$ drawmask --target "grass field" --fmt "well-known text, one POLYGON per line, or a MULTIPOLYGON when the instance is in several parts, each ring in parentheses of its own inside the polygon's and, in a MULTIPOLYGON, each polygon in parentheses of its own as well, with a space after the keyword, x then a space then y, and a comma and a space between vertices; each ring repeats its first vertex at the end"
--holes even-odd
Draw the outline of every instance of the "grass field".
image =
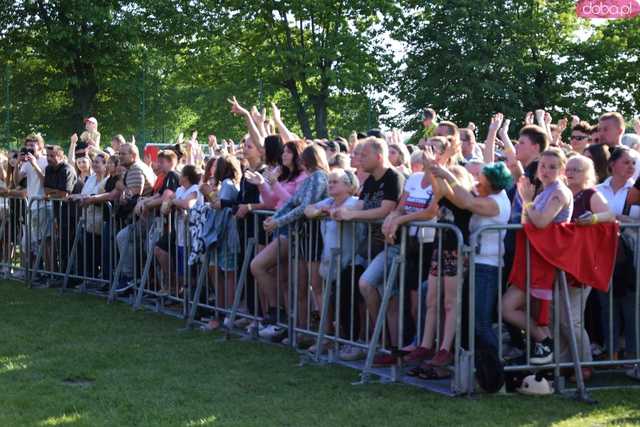
POLYGON ((352 386, 351 382, 357 379, 356 371, 334 366, 297 366, 298 355, 284 348, 240 341, 220 342, 217 336, 196 332, 179 332, 181 321, 147 312, 134 312, 124 304, 107 305, 105 301, 92 296, 60 295, 52 290, 30 290, 15 282, 0 282, 0 426, 257 426, 276 425, 280 426, 465 425, 625 425, 640 424, 640 390, 613 390, 593 393, 599 404, 593 407, 558 397, 484 396, 477 399, 447 398, 407 386, 397 385, 352 386))

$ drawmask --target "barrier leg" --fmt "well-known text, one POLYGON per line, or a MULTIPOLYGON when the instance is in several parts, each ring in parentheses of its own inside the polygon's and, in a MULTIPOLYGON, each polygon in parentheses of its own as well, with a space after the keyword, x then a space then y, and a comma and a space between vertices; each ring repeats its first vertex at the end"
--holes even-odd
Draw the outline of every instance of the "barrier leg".
POLYGON ((154 224, 149 234, 153 236, 149 245, 147 246, 150 248, 148 251, 142 276, 141 281, 137 290, 136 297, 133 307, 133 310, 138 310, 142 304, 142 302, 147 281, 149 280, 149 276, 152 263, 153 263, 154 255, 152 248, 154 247, 159 239, 156 232, 154 224))
MULTIPOLYGON (((316 338, 316 349, 314 357, 314 360, 317 364, 320 360, 322 345, 326 330, 326 324, 329 311, 330 298, 331 294, 331 289, 334 283, 326 279, 322 297, 322 308, 318 334, 316 338)), ((336 266, 335 260, 339 253, 339 249, 333 249, 330 263, 329 272, 333 271, 336 266)))
POLYGON ((203 288, 207 281, 207 277, 211 256, 211 252, 207 251, 205 255, 201 256, 201 262, 200 269, 198 273, 197 285, 194 294, 192 302, 186 319, 185 330, 191 327, 195 320, 196 312, 197 314, 198 303, 203 288))
POLYGON ((109 292, 108 303, 111 303, 115 301, 116 293, 118 286, 120 278, 121 271, 123 267, 124 259, 123 257, 119 257, 114 274, 113 275, 113 280, 109 292))
POLYGON ((82 233, 83 221, 85 220, 80 219, 76 227, 75 235, 73 244, 67 262, 63 284, 60 290, 60 293, 64 293, 68 286, 69 275, 71 271, 75 266, 77 250, 79 242, 80 236, 82 233))
POLYGON ((361 384, 365 384, 369 382, 369 376, 375 354, 382 332, 387 310, 391 296, 393 287, 395 283, 397 272, 401 262, 400 257, 396 257, 393 262, 390 270, 389 279, 384 288, 382 299, 378 314, 369 346, 365 363, 361 373, 361 384))
POLYGON ((229 323, 231 327, 226 329, 225 335, 225 339, 229 339, 231 330, 233 327, 241 300, 242 292, 245 285, 250 263, 256 242, 256 238, 250 238, 247 243, 244 259, 240 274, 235 291, 234 299, 231 311, 229 315, 229 323))
POLYGON ((580 357, 578 351, 577 342, 573 326, 573 322, 570 305, 568 287, 565 273, 562 271, 558 271, 558 280, 563 299, 563 308, 567 317, 567 323, 571 325, 569 337, 570 339, 570 347, 576 376, 577 390, 576 396, 577 400, 589 403, 595 403, 595 401, 590 398, 587 393, 582 373, 580 357))
MULTIPOLYGON (((46 245, 45 242, 47 238, 43 238, 40 242, 38 249, 38 254, 37 254, 34 266, 29 277, 29 287, 33 288, 33 276, 35 272, 36 274, 40 264, 44 257, 44 253, 46 245)), ((53 222, 52 218, 47 218, 46 229, 53 228, 53 222)), ((30 257, 30 254, 27 255, 30 257)), ((53 235, 53 231, 51 234, 53 235)))

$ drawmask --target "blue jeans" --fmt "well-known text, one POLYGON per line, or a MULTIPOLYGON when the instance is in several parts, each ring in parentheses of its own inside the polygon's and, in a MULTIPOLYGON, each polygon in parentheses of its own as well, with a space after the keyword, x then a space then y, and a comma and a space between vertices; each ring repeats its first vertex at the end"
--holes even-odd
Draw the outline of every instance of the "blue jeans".
POLYGON ((619 297, 613 296, 612 301, 613 308, 611 309, 609 301, 609 293, 598 292, 598 296, 602 308, 601 315, 601 323, 603 332, 605 348, 609 349, 610 339, 613 345, 611 350, 616 353, 619 349, 619 339, 622 325, 624 325, 625 347, 625 354, 636 353, 636 340, 637 332, 635 328, 637 312, 635 310, 635 293, 629 293, 624 297, 619 297), (610 310, 613 310, 613 336, 612 340, 609 335, 609 322, 610 310))
POLYGON ((482 346, 490 346, 498 351, 498 339, 492 327, 492 323, 497 299, 499 270, 498 267, 485 264, 475 264, 475 332, 476 336, 480 341, 482 346))

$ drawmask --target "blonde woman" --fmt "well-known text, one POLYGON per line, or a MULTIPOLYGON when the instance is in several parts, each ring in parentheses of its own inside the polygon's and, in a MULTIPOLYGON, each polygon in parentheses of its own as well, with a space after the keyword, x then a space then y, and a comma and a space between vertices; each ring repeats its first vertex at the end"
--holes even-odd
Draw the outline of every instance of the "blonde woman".
MULTIPOLYGON (((357 229, 354 233, 353 228, 358 226, 353 223, 345 223, 340 235, 340 224, 328 216, 321 224, 321 229, 323 240, 323 248, 319 270, 320 276, 330 284, 336 281, 339 275, 350 279, 351 265, 362 266, 364 261, 357 256, 352 260, 352 248, 357 247, 357 243, 362 234, 357 229), (331 265, 331 255, 334 248, 340 248, 340 265, 331 265)), ((328 198, 307 207, 304 212, 306 217, 312 219, 329 215, 332 210, 341 207, 345 207, 349 209, 357 209, 359 199, 355 195, 358 191, 360 185, 356 176, 352 171, 341 169, 333 169, 328 176, 328 198)), ((353 313, 358 313, 357 295, 355 301, 350 301, 350 287, 346 285, 350 280, 342 280, 343 285, 341 289, 341 314, 344 324, 348 324, 349 309, 354 308, 353 313)), ((319 310, 322 311, 322 287, 317 287, 313 289, 319 310)), ((323 343, 322 351, 326 351, 326 343, 323 343)), ((315 353, 315 345, 308 350, 315 353)), ((332 325, 332 319, 328 318, 327 324, 332 325)), ((328 311, 330 318, 333 310, 328 311)), ((346 334, 347 331, 338 331, 346 334)))
MULTIPOLYGON (((610 209, 607 200, 595 188, 597 181, 594 165, 591 159, 580 154, 572 157, 567 163, 565 173, 568 186, 573 195, 573 205, 572 222, 585 225, 614 221, 616 217, 610 209)), ((564 310, 560 310, 560 329, 559 358, 560 362, 571 362, 571 355, 569 351, 570 334, 573 332, 577 339, 579 356, 582 362, 592 362, 590 339, 582 322, 587 300, 591 292, 591 287, 578 283, 573 277, 568 277, 569 283, 569 299, 573 323, 569 324, 564 310)), ((591 379, 592 368, 583 368, 583 376, 585 380, 591 379)))

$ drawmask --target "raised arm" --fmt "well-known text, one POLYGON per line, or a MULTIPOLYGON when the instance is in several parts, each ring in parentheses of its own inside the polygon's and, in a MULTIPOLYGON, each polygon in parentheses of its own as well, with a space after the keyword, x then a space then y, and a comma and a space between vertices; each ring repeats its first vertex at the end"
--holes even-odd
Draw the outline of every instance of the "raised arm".
POLYGON ((431 170, 434 175, 445 181, 450 189, 444 189, 448 199, 459 208, 468 210, 478 215, 492 217, 499 214, 499 207, 494 199, 487 197, 476 197, 466 189, 462 187, 456 177, 449 171, 439 166, 433 166, 431 170))
POLYGON ((253 120, 250 113, 244 108, 240 105, 235 97, 231 97, 233 98, 228 100, 232 104, 231 112, 237 115, 244 117, 249 133, 253 141, 255 141, 259 146, 263 145, 264 138, 262 137, 253 120))
POLYGON ((484 163, 493 163, 495 160, 495 144, 496 138, 498 131, 502 125, 504 118, 503 113, 496 113, 491 119, 487 136, 484 146, 484 163))
POLYGON ((78 136, 75 132, 70 138, 70 143, 67 157, 70 164, 75 164, 75 152, 77 144, 78 138, 78 136))
POLYGON ((287 128, 282 120, 280 111, 276 104, 272 102, 272 110, 273 118, 283 143, 301 139, 297 135, 293 133, 287 128))

